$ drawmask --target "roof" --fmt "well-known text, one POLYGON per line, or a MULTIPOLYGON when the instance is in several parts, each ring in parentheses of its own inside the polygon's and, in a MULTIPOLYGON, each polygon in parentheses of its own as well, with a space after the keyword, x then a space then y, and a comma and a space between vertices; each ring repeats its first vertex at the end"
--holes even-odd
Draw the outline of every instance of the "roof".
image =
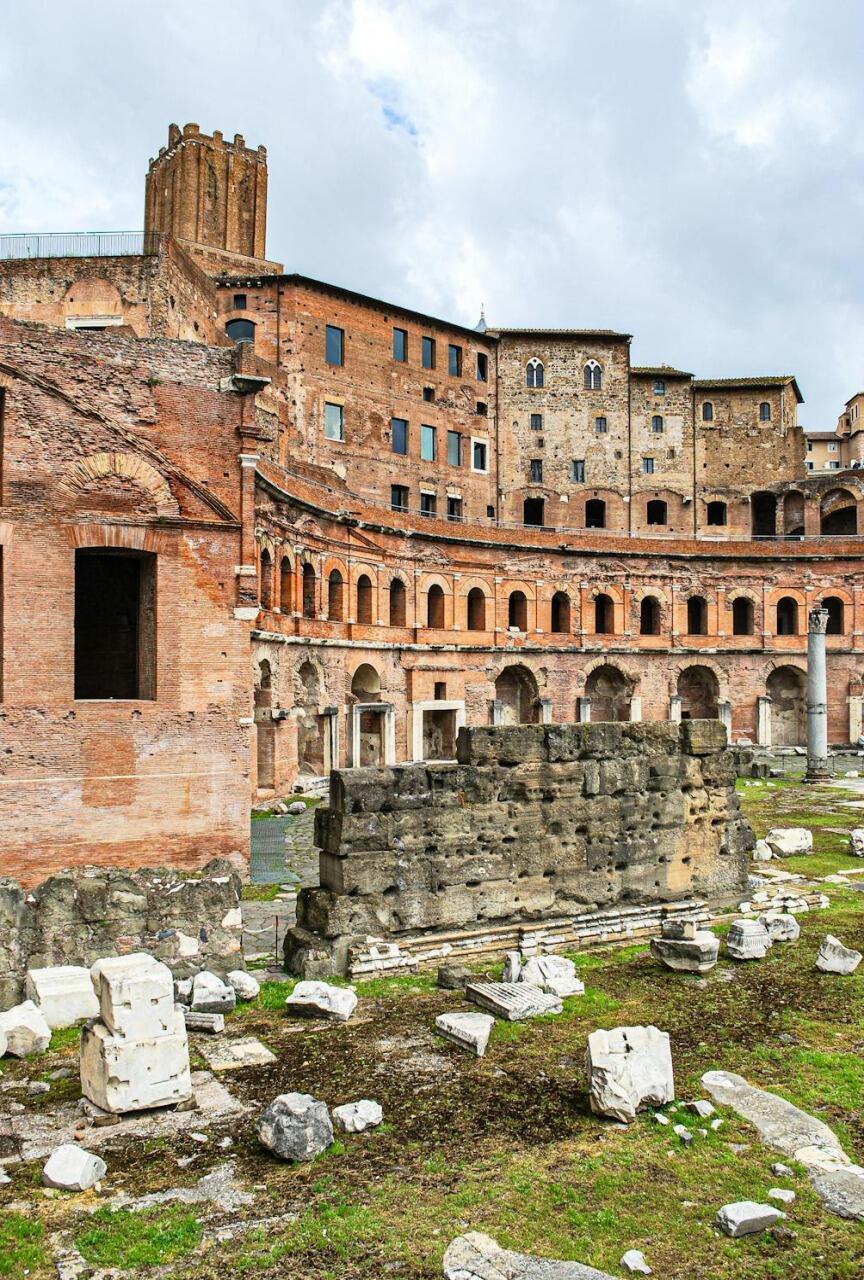
POLYGON ((488 331, 491 336, 513 336, 524 335, 577 338, 581 337, 600 338, 629 342, 633 335, 603 328, 560 328, 520 326, 516 327, 502 327, 490 326, 488 331))
POLYGON ((845 402, 845 406, 847 406, 860 396, 864 395, 864 392, 860 391, 855 393, 845 402))
POLYGON ((634 375, 639 376, 651 376, 661 378, 692 378, 694 374, 664 365, 658 366, 631 366, 630 372, 634 375))
POLYGON ((712 379, 702 378, 694 380, 694 387, 709 388, 727 387, 732 388, 761 388, 766 387, 793 385, 798 402, 802 403, 804 399, 794 375, 765 375, 763 376, 732 378, 716 378, 712 379))
POLYGON ((846 438, 835 431, 808 431, 805 431, 805 439, 810 440, 839 441, 846 438))

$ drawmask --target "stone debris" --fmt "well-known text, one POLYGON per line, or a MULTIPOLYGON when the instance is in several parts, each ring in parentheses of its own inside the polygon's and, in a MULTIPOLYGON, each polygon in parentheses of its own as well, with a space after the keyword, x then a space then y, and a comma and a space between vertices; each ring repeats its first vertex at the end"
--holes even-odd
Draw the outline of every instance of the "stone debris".
POLYGON ((233 970, 226 974, 226 981, 234 990, 237 1000, 249 1001, 258 997, 260 993, 260 985, 257 979, 251 974, 243 970, 233 970))
POLYGON ((726 944, 728 957, 739 960, 763 959, 772 944, 770 934, 762 923, 752 920, 736 919, 731 922, 726 944))
POLYGON ((437 1016, 435 1024, 439 1034, 456 1044, 473 1052, 479 1057, 484 1056, 491 1031, 495 1020, 491 1015, 473 1012, 449 1012, 437 1016))
POLYGON ((622 1256, 620 1264, 627 1272, 649 1275, 653 1274, 652 1270, 647 1264, 644 1254, 638 1250, 632 1249, 626 1251, 622 1256))
POLYGON ((796 1198, 796 1194, 792 1189, 773 1188, 768 1191, 768 1198, 772 1199, 784 1204, 790 1204, 794 1202, 796 1198))
POLYGON ((234 1162, 227 1161, 203 1176, 192 1186, 171 1188, 158 1192, 149 1193, 137 1198, 122 1193, 112 1198, 110 1202, 112 1208, 130 1207, 137 1211, 165 1203, 176 1202, 184 1204, 214 1204, 222 1213, 232 1213, 255 1202, 255 1194, 244 1190, 236 1183, 234 1162))
POLYGON ((673 1131, 685 1146, 691 1145, 694 1139, 691 1131, 681 1124, 677 1124, 673 1126, 673 1131))
POLYGON ((98 1156, 73 1143, 67 1143, 58 1147, 52 1154, 43 1168, 41 1177, 43 1185, 63 1190, 78 1191, 85 1191, 92 1187, 104 1177, 107 1169, 106 1163, 98 1156))
POLYGON ((752 855, 755 861, 769 861, 775 856, 771 847, 765 839, 757 839, 752 855))
POLYGON ((50 1083, 39 1081, 29 1081, 27 1084, 27 1094, 33 1096, 47 1094, 50 1090, 50 1083))
POLYGON ((92 983, 89 969, 83 966, 62 965, 43 968, 28 969, 25 979, 25 996, 38 1006, 51 1029, 64 1028, 99 1015, 99 1006, 92 983))
POLYGON ((0 1186, 7 1185, 11 1183, 11 1179, 8 1174, 5 1170, 1 1164, 0 1166, 0 1186))
POLYGON ((710 1125, 711 1131, 717 1131, 722 1127, 724 1122, 722 1118, 716 1117, 711 1121, 710 1125))
POLYGON ((305 813, 307 808, 306 804, 303 801, 299 800, 290 802, 286 807, 287 815, 298 816, 305 813))
POLYGON ((650 949, 653 956, 668 967, 676 971, 707 972, 716 965, 719 953, 719 940, 709 929, 700 929, 696 920, 672 920, 661 922, 661 937, 651 939, 650 949))
POLYGON ((816 961, 816 966, 821 972, 834 973, 847 976, 855 972, 862 959, 862 953, 845 947, 835 936, 828 934, 820 945, 816 961))
POLYGON ((237 997, 234 987, 210 971, 203 970, 194 976, 191 992, 190 1007, 193 1012, 204 1013, 231 1013, 235 1008, 237 997))
POLYGON ((589 1087, 589 1099, 592 1111, 627 1123, 634 1122, 638 1110, 646 1106, 661 1106, 674 1101, 674 1083, 669 1035, 652 1026, 637 1026, 595 1031, 589 1036, 586 1063, 589 1087))
POLYGON ((813 849, 813 836, 811 831, 805 828, 771 828, 764 839, 776 857, 781 858, 810 853, 813 849))
POLYGON ((90 972, 99 1003, 101 1020, 88 1023, 82 1028, 80 1062, 82 1096, 104 1111, 113 1114, 183 1103, 192 1097, 187 1033, 182 1008, 174 1004, 172 971, 145 952, 98 960, 90 972))
POLYGON ((556 955, 532 956, 523 966, 518 978, 519 982, 561 998, 584 994, 585 988, 584 984, 576 975, 576 967, 574 962, 566 957, 556 955))
POLYGON ((183 1013, 185 1026, 188 1031, 206 1034, 220 1034, 224 1032, 225 1024, 224 1015, 220 1013, 212 1013, 194 1012, 190 1009, 184 1008, 183 1013))
POLYGON ((24 1002, 0 1014, 0 1049, 3 1053, 22 1058, 30 1055, 43 1053, 48 1049, 51 1037, 51 1030, 42 1012, 31 999, 24 1002))
POLYGON ((231 1070, 254 1066, 268 1065, 276 1061, 276 1055, 255 1037, 246 1037, 234 1040, 220 1040, 200 1045, 200 1051, 210 1067, 216 1070, 231 1070))
POLYGON ((800 936, 800 926, 793 914, 776 911, 770 911, 760 916, 758 923, 762 925, 768 933, 772 943, 777 942, 790 942, 797 941, 800 936))
POLYGON ((502 981, 506 983, 514 983, 519 981, 522 965, 521 954, 517 951, 510 951, 506 954, 503 968, 502 977, 502 981))
POLYGON ((332 1114, 336 1127, 347 1133, 361 1133, 367 1129, 376 1127, 382 1123, 383 1113, 381 1106, 373 1100, 362 1099, 356 1102, 343 1104, 334 1108, 332 1114))
POLYGON ((783 1163, 778 1162, 771 1165, 771 1173, 778 1177, 782 1176, 791 1178, 795 1176, 794 1172, 790 1167, 783 1163))
POLYGON ((854 856, 864 858, 864 828, 855 828, 850 833, 850 842, 849 853, 854 856))
POLYGON ((716 1223, 726 1235, 736 1239, 746 1235, 760 1233, 785 1218, 785 1214, 772 1206, 756 1203, 752 1201, 741 1201, 724 1205, 716 1215, 716 1223))
POLYGON ((345 987, 339 987, 320 981, 300 981, 285 1001, 288 1012, 300 1016, 327 1019, 337 1021, 348 1021, 356 1008, 359 999, 353 989, 345 987))
POLYGON ((653 1116, 655 1122, 663 1126, 667 1126, 670 1122, 668 1117, 661 1112, 655 1112, 653 1116))
POLYGON ((466 985, 466 996, 468 1000, 487 1010, 496 1017, 511 1021, 516 1021, 547 1014, 559 1014, 564 1010, 560 998, 520 982, 516 983, 472 981, 466 985))
POLYGON ((686 1104, 688 1110, 694 1113, 700 1118, 704 1120, 708 1119, 716 1114, 716 1109, 711 1103, 706 1100, 701 1099, 692 1101, 686 1104))
MULTIPOLYGON (((812 1185, 830 1212, 842 1217, 864 1220, 864 1168, 852 1164, 833 1131, 823 1122, 776 1095, 748 1084, 745 1079, 735 1074, 721 1071, 708 1071, 702 1078, 702 1083, 716 1101, 729 1106, 756 1128, 762 1141, 775 1150, 794 1159, 806 1169, 812 1185)), ((795 1176, 787 1166, 775 1164, 771 1168, 775 1176, 795 1176)))
POLYGON ((471 1232, 453 1239, 445 1253, 443 1263, 443 1280, 615 1280, 609 1274, 579 1263, 543 1259, 502 1249, 494 1239, 482 1233, 471 1232))
POLYGON ((467 983, 473 976, 471 972, 467 967, 457 964, 446 964, 438 967, 437 974, 437 984, 439 988, 450 990, 464 990, 467 983))
POLYGON ((334 1140, 332 1123, 325 1103, 303 1093, 292 1092, 279 1095, 267 1106, 258 1121, 257 1132, 260 1142, 281 1159, 299 1162, 310 1161, 325 1151, 334 1140))

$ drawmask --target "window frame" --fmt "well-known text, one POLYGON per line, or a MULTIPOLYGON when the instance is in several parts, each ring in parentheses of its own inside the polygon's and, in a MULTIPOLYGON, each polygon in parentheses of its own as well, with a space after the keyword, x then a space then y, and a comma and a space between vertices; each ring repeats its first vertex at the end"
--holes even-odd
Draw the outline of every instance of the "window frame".
POLYGON ((421 461, 430 462, 437 462, 437 430, 435 426, 428 424, 421 424, 420 431, 420 457, 421 461), (427 452, 427 441, 431 441, 431 452, 427 452))
POLYGON ((408 330, 393 325, 392 334, 392 357, 395 363, 408 363, 408 330), (401 354, 397 353, 400 346, 401 348, 401 354))
POLYGON ((409 420, 391 416, 390 428, 391 453, 401 456, 407 457, 409 454, 410 440, 409 429, 409 420), (396 439, 397 429, 404 429, 404 448, 396 448, 396 439))
POLYGON ((571 481, 574 483, 585 483, 585 459, 573 459, 571 462, 571 481))
POLYGON ((344 404, 332 401, 325 401, 324 406, 324 438, 332 442, 344 442, 345 438, 344 404), (334 435, 330 434, 328 418, 330 410, 338 410, 339 417, 338 424, 339 435, 334 435))
POLYGON ((447 429, 447 463, 451 466, 462 467, 462 433, 453 429, 447 429), (458 456, 455 462, 451 455, 451 446, 455 439, 455 451, 458 456))
POLYGON ((461 345, 453 343, 448 343, 448 377, 461 378, 463 366, 463 349, 461 345))
POLYGON ((488 438, 471 436, 471 472, 478 474, 489 474, 489 443, 488 438), (483 451, 484 464, 481 468, 476 465, 476 450, 481 447, 483 451))
POLYGON ((344 367, 345 359, 345 331, 341 327, 327 324, 325 328, 325 363, 331 367, 344 367), (333 336, 338 334, 338 359, 331 359, 331 336, 335 342, 337 338, 333 336))
POLYGON ((421 367, 425 369, 436 369, 436 339, 424 334, 421 338, 421 367))

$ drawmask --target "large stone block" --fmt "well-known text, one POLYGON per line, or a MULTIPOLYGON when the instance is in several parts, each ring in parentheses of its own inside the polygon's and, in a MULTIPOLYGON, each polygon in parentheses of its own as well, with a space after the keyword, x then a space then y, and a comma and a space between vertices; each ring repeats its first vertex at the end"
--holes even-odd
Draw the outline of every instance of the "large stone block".
POLYGON ((182 1010, 178 1007, 174 1012, 169 1031, 150 1037, 128 1038, 112 1032, 101 1021, 84 1026, 81 1037, 80 1066, 82 1095, 106 1111, 117 1114, 175 1104, 186 1100, 192 1096, 188 1043, 182 1010))
POLYGON ((635 1120, 637 1112, 646 1105, 662 1106, 674 1100, 674 1084, 670 1040, 668 1035, 653 1026, 641 1027, 636 1026, 596 1031, 589 1036, 586 1061, 589 1089, 589 1100, 592 1111, 628 1123, 635 1120))
POLYGON ((91 968, 92 984, 98 1000, 100 1017, 110 1031, 130 1039, 138 1039, 170 1034, 175 1023, 173 978, 169 968, 145 952, 99 959, 91 968))
POLYGON ((24 1057, 47 1051, 50 1042, 51 1030, 41 1011, 33 1001, 28 1000, 0 1014, 0 1045, 5 1053, 19 1057, 24 1057))
POLYGON ((679 726, 681 749, 685 754, 703 756, 722 751, 727 745, 727 734, 725 726, 718 720, 685 720, 679 726))
POLYGON ((99 1016, 99 1003, 94 991, 90 970, 82 966, 63 966, 28 970, 25 982, 26 996, 38 1006, 51 1029, 69 1027, 80 1021, 99 1016))

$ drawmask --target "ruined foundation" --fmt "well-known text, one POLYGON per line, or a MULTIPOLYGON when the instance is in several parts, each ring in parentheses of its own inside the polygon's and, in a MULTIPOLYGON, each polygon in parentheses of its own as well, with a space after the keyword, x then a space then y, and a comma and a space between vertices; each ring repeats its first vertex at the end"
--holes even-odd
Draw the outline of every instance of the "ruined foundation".
POLYGON ((303 890, 298 898, 297 927, 286 936, 285 957, 288 970, 308 977, 404 969, 435 963, 449 955, 499 954, 515 948, 527 954, 656 931, 663 917, 707 918, 707 903, 733 899, 745 889, 752 832, 740 813, 735 788, 736 765, 721 723, 708 721, 461 728, 458 737, 458 762, 338 771, 331 776, 330 803, 316 814, 316 840, 320 848, 320 888, 303 890))

